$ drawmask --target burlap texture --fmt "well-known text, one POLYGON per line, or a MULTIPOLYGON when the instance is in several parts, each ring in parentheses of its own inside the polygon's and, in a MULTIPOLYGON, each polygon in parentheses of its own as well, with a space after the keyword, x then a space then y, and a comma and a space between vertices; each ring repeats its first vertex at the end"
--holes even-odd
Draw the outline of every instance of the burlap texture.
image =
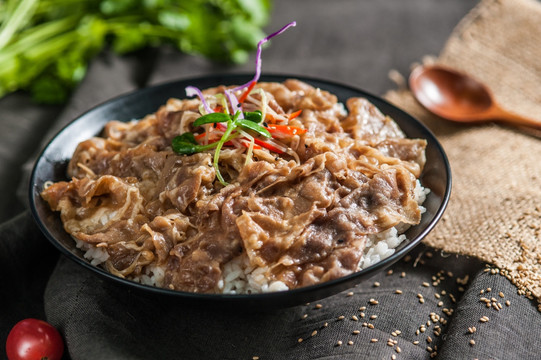
MULTIPOLYGON (((518 292, 541 302, 541 139, 523 131, 495 124, 469 125, 452 123, 432 115, 419 105, 407 88, 386 93, 386 98, 427 124, 440 140, 449 158, 452 170, 453 184, 451 200, 442 220, 425 240, 426 244, 445 251, 473 256, 494 265, 518 287, 518 292)), ((458 25, 435 61, 471 74, 488 85, 501 105, 511 111, 541 120, 541 2, 530 0, 482 0, 458 25)))

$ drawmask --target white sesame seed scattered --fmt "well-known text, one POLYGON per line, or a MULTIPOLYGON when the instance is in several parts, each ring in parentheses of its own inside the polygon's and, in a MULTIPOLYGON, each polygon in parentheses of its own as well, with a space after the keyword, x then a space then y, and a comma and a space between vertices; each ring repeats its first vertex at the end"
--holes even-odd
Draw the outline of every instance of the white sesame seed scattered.
POLYGON ((361 332, 358 330, 354 330, 352 333, 352 334, 357 335, 361 332))
POLYGON ((346 317, 342 315, 338 317, 338 320, 342 320, 346 317))
POLYGON ((303 338, 299 338, 298 340, 298 344, 299 343, 303 342, 303 338))
POLYGON ((418 345, 420 343, 418 342, 420 341, 417 340, 413 341, 414 346, 415 345, 418 345))
POLYGON ((431 343, 432 341, 432 339, 429 335, 426 340, 428 342, 426 343, 431 343))
POLYGON ((405 272, 401 272, 400 277, 402 278, 406 277, 406 273, 405 272))
POLYGON ((476 340, 472 339, 469 341, 470 345, 473 345, 471 346, 475 345, 475 341, 476 340))
POLYGON ((320 304, 316 304, 315 307, 317 309, 321 309, 322 307, 322 305, 320 304))
POLYGON ((359 320, 357 316, 353 315, 352 318, 352 320, 357 321, 359 320))
POLYGON ((480 318, 480 321, 484 323, 489 321, 489 317, 485 316, 484 316, 480 318))
POLYGON ((421 304, 424 304, 425 300, 424 302, 424 298, 420 298, 419 301, 421 304))
POLYGON ((503 298, 505 297, 504 293, 500 291, 499 294, 500 297, 503 298))
POLYGON ((342 341, 338 340, 336 344, 337 346, 341 346, 342 345, 342 341))
POLYGON ((368 328, 373 329, 374 329, 374 325, 370 323, 368 323, 367 326, 368 328))
POLYGON ((427 287, 431 286, 430 285, 428 282, 424 282, 423 281, 422 286, 427 287))
POLYGON ((401 349, 398 345, 395 350, 398 354, 399 353, 401 352, 401 349))
POLYGON ((427 346, 426 349, 428 352, 432 352, 434 350, 429 346, 427 346))
POLYGON ((376 281, 377 282, 374 282, 373 286, 375 287, 379 287, 380 285, 380 283, 376 281))
POLYGON ((314 330, 311 334, 312 337, 316 335, 317 335, 317 330, 314 330))
POLYGON ((348 341, 348 345, 350 345, 350 346, 354 344, 353 341, 349 340, 351 341, 348 341))
POLYGON ((437 304, 438 307, 442 307, 443 305, 443 301, 439 301, 437 304))
POLYGON ((402 294, 403 293, 402 290, 398 289, 394 291, 396 292, 394 293, 398 294, 402 294))
POLYGON ((492 289, 490 287, 486 289, 487 292, 491 292, 492 289))
POLYGON ((323 325, 323 327, 327 327, 328 326, 328 322, 325 322, 323 325))
POLYGON ((372 344, 373 343, 378 342, 378 339, 374 338, 370 340, 372 344))
POLYGON ((254 356, 253 355, 252 360, 259 360, 259 357, 258 356, 254 356))
POLYGON ((399 330, 395 330, 395 333, 399 335, 401 334, 401 331, 399 330))
POLYGON ((510 306, 510 301, 508 300, 505 302, 506 306, 510 306))
POLYGON ((363 306, 359 308, 359 311, 365 311, 367 307, 365 306, 363 306))
POLYGON ((371 315, 370 318, 372 320, 376 319, 378 316, 376 315, 371 315))
POLYGON ((399 335, 394 331, 390 333, 392 334, 391 335, 395 337, 399 335))
POLYGON ((376 305, 380 303, 376 300, 372 298, 372 299, 369 300, 369 301, 371 305, 376 305))
POLYGON ((394 354, 392 354, 391 358, 392 360, 396 360, 396 355, 394 354))
POLYGON ((365 313, 363 312, 362 312, 358 315, 362 318, 366 317, 365 316, 365 313))
POLYGON ((349 297, 353 296, 355 294, 352 292, 348 292, 346 295, 349 297))
POLYGON ((387 275, 392 275, 393 274, 393 270, 391 269, 387 271, 387 275))
POLYGON ((302 319, 306 319, 308 316, 308 314, 304 314, 302 317, 302 319))

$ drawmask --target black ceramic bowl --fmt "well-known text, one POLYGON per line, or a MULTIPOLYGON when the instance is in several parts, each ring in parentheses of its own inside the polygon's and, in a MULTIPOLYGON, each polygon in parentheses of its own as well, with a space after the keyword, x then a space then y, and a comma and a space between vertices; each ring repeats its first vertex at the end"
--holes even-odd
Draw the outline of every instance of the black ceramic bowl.
POLYGON ((126 121, 141 118, 148 114, 153 113, 171 97, 185 98, 185 86, 192 85, 204 89, 222 84, 227 85, 242 84, 252 79, 252 75, 221 75, 183 80, 143 89, 108 101, 96 107, 77 118, 58 133, 45 148, 36 162, 32 173, 29 192, 31 208, 34 218, 45 235, 62 253, 80 265, 97 274, 118 284, 160 296, 176 297, 199 302, 212 302, 230 305, 251 306, 289 306, 309 302, 329 296, 350 288, 396 262, 416 246, 431 231, 442 215, 449 199, 451 186, 451 176, 450 167, 444 151, 432 133, 422 124, 411 116, 385 101, 361 90, 331 82, 295 76, 272 75, 262 77, 260 81, 274 81, 281 82, 288 78, 296 78, 337 95, 339 101, 345 102, 349 97, 365 97, 387 115, 393 118, 409 137, 426 139, 428 143, 426 151, 427 162, 421 177, 422 184, 431 189, 424 204, 427 210, 423 215, 420 224, 409 229, 406 233, 408 240, 401 244, 393 255, 380 262, 358 272, 342 278, 316 285, 282 292, 242 295, 200 294, 169 290, 144 285, 117 277, 98 267, 93 266, 83 257, 83 253, 75 247, 75 242, 64 230, 58 214, 51 211, 48 205, 39 195, 46 181, 59 181, 67 179, 66 171, 67 165, 78 143, 99 133, 107 121, 114 120, 126 121))

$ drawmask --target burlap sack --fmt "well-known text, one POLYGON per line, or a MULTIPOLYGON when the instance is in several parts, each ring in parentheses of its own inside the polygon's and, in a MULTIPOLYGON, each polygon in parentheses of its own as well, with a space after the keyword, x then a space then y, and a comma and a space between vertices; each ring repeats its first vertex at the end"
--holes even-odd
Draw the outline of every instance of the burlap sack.
MULTIPOLYGON (((430 114, 419 105, 407 89, 388 92, 386 98, 427 124, 442 143, 450 160, 453 178, 453 186, 451 200, 443 219, 426 239, 426 244, 445 251, 477 257, 499 268, 499 272, 510 279, 518 288, 518 292, 541 302, 541 140, 524 131, 494 124, 470 125, 452 123, 430 114)), ((541 2, 530 0, 483 0, 461 22, 453 32, 436 62, 470 73, 487 84, 493 91, 498 102, 508 110, 541 120, 541 2)))

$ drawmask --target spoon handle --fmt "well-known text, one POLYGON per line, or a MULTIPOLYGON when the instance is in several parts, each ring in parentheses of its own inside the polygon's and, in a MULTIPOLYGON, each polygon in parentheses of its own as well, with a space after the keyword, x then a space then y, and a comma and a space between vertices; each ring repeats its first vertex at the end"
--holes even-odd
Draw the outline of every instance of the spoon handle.
POLYGON ((502 107, 495 107, 490 113, 491 118, 500 120, 509 124, 517 125, 522 126, 533 127, 531 128, 541 129, 541 120, 538 120, 517 114, 501 108, 502 107))

